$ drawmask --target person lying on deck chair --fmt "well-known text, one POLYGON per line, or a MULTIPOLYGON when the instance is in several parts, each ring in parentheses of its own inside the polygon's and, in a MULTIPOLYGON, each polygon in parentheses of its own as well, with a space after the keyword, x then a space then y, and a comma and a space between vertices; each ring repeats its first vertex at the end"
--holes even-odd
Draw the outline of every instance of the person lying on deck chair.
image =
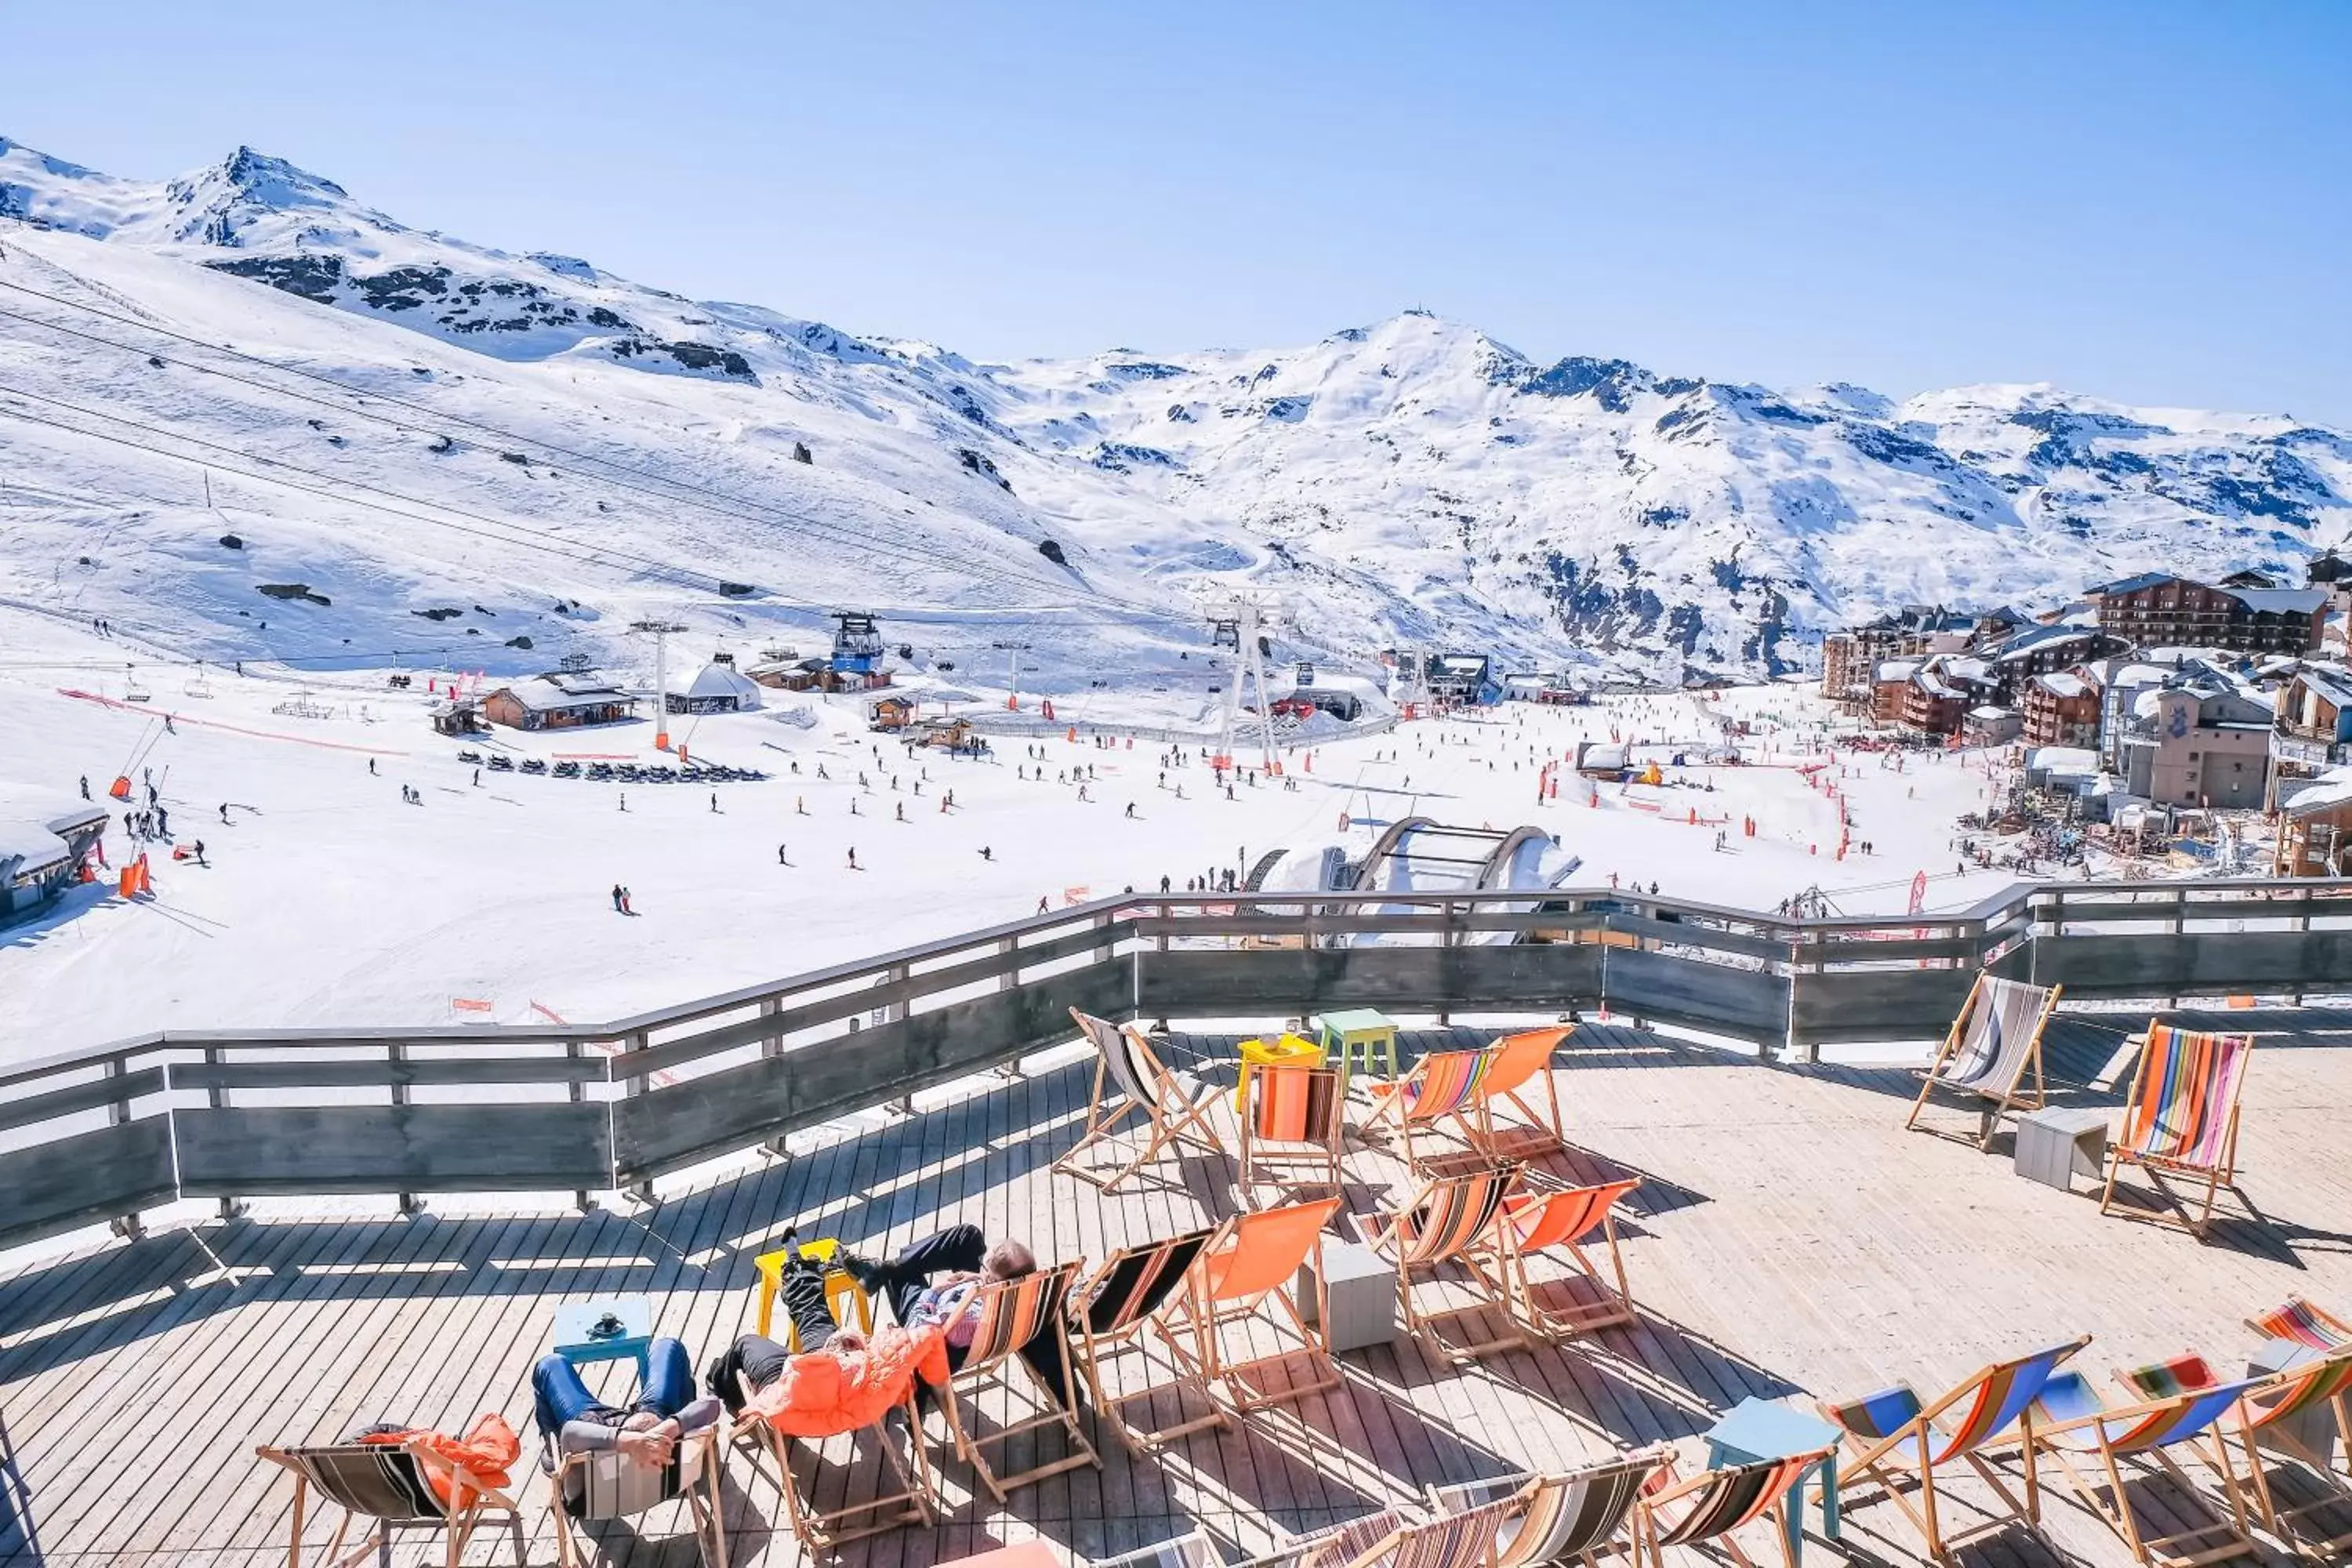
MULTIPOLYGON (((843 1248, 836 1262, 866 1292, 885 1297, 897 1321, 904 1326, 944 1325, 950 1367, 961 1366, 977 1327, 978 1291, 986 1285, 1023 1278, 1036 1271, 1035 1257, 1024 1244, 1008 1239, 991 1246, 980 1226, 965 1224, 951 1226, 902 1249, 893 1259, 877 1263, 843 1248)), ((863 1334, 835 1323, 825 1294, 824 1268, 791 1248, 796 1230, 788 1230, 782 1239, 789 1249, 781 1292, 803 1354, 824 1349, 845 1352, 864 1348, 863 1334)), ((739 1372, 757 1389, 777 1379, 793 1354, 785 1346, 759 1334, 745 1334, 706 1370, 706 1384, 724 1401, 730 1413, 740 1412, 739 1372)), ((1024 1350, 1024 1355, 1058 1401, 1069 1403, 1059 1361, 1044 1343, 1024 1350)))
MULTIPOLYGON (((614 1449, 654 1469, 669 1464, 683 1436, 716 1424, 721 1409, 719 1399, 695 1397, 690 1357, 680 1341, 666 1336, 650 1342, 639 1398, 625 1409, 604 1404, 588 1390, 577 1368, 559 1352, 547 1355, 535 1365, 532 1379, 542 1469, 552 1475, 566 1455, 614 1449)), ((576 1469, 566 1477, 566 1508, 579 1509, 584 1479, 576 1469)))

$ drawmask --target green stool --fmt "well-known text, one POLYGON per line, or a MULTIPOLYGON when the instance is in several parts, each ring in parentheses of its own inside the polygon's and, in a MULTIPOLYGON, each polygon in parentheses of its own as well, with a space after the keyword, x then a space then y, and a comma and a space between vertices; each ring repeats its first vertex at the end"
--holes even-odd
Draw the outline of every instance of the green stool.
POLYGON ((1363 1073, 1395 1079, 1399 1075, 1396 1041, 1397 1026, 1393 1020, 1376 1009, 1354 1009, 1325 1013, 1316 1019, 1328 1060, 1339 1072, 1343 1095, 1360 1056, 1363 1073))

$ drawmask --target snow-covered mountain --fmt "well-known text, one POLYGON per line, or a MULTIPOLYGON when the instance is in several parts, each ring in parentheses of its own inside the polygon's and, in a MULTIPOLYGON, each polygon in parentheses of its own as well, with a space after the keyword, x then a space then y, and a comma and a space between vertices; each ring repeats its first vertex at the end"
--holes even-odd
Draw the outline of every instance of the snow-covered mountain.
POLYGON ((1896 402, 1851 384, 1777 391, 1581 357, 1538 364, 1470 326, 1412 311, 1301 348, 980 364, 930 344, 862 336, 751 305, 691 301, 558 255, 504 252, 399 224, 318 176, 250 151, 165 184, 100 175, 0 139, 0 595, 59 615, 108 616, 164 646, 220 656, 458 646, 489 668, 534 663, 656 611, 736 640, 806 638, 828 605, 874 608, 926 658, 1001 668, 997 641, 1030 640, 1047 686, 1197 677, 1201 597, 1244 586, 1283 595, 1301 649, 1344 659, 1391 643, 1491 647, 1517 659, 1674 677, 1692 668, 1756 673, 1806 662, 1822 631, 1903 602, 2047 606, 2088 582, 2151 567, 2217 574, 2245 565, 2286 572, 2352 533, 2352 437, 2284 418, 2123 408, 2037 386, 1970 387, 1896 402))

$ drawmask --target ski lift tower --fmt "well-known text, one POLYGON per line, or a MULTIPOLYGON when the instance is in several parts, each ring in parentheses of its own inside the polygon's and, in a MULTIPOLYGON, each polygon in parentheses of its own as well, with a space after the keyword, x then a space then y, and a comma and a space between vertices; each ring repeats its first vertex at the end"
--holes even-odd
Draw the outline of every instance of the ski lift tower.
POLYGON ((684 633, 688 627, 676 622, 648 619, 631 623, 630 631, 653 637, 656 644, 656 663, 654 701, 656 727, 656 745, 657 750, 667 752, 671 749, 667 721, 668 712, 666 687, 666 639, 667 636, 684 633))
POLYGON ((1265 771, 1279 773, 1273 734, 1272 700, 1264 664, 1270 646, 1270 634, 1281 618, 1280 603, 1241 594, 1212 605, 1205 615, 1213 628, 1213 647, 1231 647, 1235 655, 1231 677, 1224 685, 1219 737, 1212 765, 1223 769, 1234 767, 1235 732, 1241 711, 1241 688, 1244 674, 1254 681, 1259 741, 1265 771))
POLYGON ((1401 647, 1397 653, 1397 661, 1389 693, 1391 702, 1403 717, 1414 717, 1427 700, 1424 658, 1421 648, 1416 645, 1401 647))
POLYGON ((869 677, 881 667, 887 650, 873 612, 837 611, 830 613, 837 626, 830 663, 835 674, 869 677))

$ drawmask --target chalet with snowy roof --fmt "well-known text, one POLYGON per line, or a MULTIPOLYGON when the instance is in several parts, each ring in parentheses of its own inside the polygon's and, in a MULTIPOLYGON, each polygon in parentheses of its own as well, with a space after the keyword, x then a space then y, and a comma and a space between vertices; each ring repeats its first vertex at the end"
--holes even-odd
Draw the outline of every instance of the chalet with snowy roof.
POLYGON ((531 731, 589 726, 620 721, 635 717, 637 700, 593 668, 575 668, 549 672, 496 689, 481 700, 481 712, 491 723, 531 731))
POLYGON ((2037 745, 2095 748, 2101 722, 2101 689, 2087 668, 2034 675, 2023 684, 2023 736, 2028 742, 2037 745))
POLYGON ((736 668, 731 654, 719 653, 696 677, 686 691, 665 693, 666 709, 669 713, 699 715, 758 710, 761 705, 760 685, 736 668))
POLYGON ((2339 666, 2307 665, 2297 672, 2274 696, 2276 714, 2269 744, 2272 773, 2271 795, 2274 805, 2292 786, 2352 763, 2352 672, 2339 666))
POLYGON ((29 916, 51 902, 79 877, 83 862, 101 837, 110 817, 104 807, 48 791, 12 790, 0 796, 0 924, 29 916))
POLYGON ((1967 743, 1976 745, 1999 745, 2018 740, 2022 732, 2022 717, 2014 710, 1995 704, 1984 704, 1969 710, 1964 716, 1960 733, 1967 743))
POLYGON ((1491 659, 1486 655, 1454 653, 1430 656, 1425 669, 1426 685, 1433 695, 1454 703, 1477 703, 1488 700, 1494 689, 1491 659))
POLYGON ((2074 668, 2090 660, 2126 651, 2126 644, 2095 624, 2057 624, 2032 626, 2019 630, 1987 650, 1996 684, 2007 702, 2022 708, 2032 679, 2042 675, 2074 668))
POLYGON ((2101 628, 2137 647, 2161 646, 2221 648, 2242 653, 2302 652, 2318 647, 2328 594, 2316 588, 2282 589, 2209 585, 2172 574, 2150 573, 2089 589, 2101 628))
POLYGON ((2275 877, 2336 877, 2352 875, 2352 768, 2336 768, 2315 777, 2281 785, 2276 808, 2279 823, 2271 874, 2275 877))
POLYGON ((1868 709, 1877 715, 1876 672, 1886 660, 1962 651, 1979 635, 1979 617, 1945 608, 1913 605, 1824 638, 1822 694, 1853 710, 1868 709))

